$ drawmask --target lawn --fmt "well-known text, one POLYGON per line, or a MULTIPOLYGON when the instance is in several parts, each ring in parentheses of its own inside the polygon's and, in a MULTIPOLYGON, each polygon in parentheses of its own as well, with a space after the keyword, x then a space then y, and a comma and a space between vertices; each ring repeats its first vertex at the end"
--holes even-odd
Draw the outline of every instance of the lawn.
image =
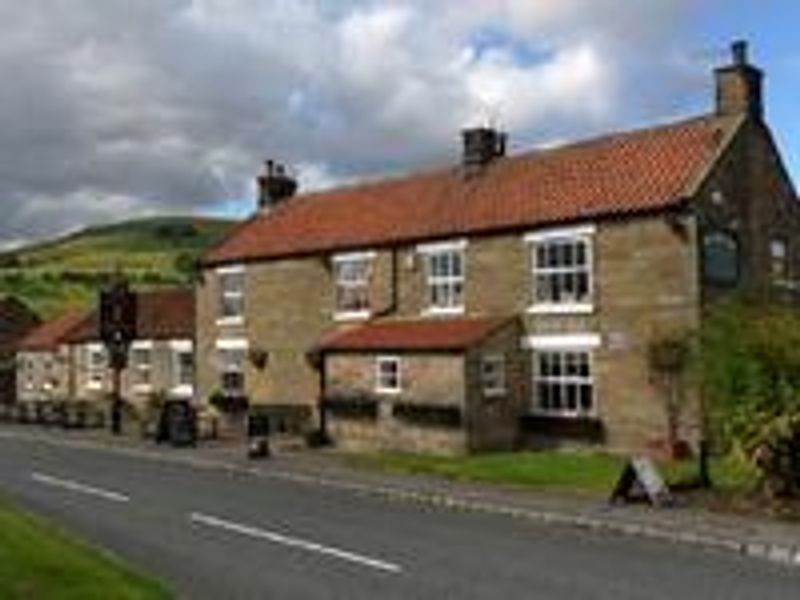
POLYGON ((172 597, 163 586, 136 573, 109 555, 74 538, 46 521, 12 507, 9 503, 0 499, 0 599, 92 600, 97 599, 144 600, 172 597))
MULTIPOLYGON (((348 456, 347 461, 354 466, 396 473, 437 475, 454 480, 499 483, 543 490, 573 492, 599 496, 610 494, 624 464, 624 458, 596 452, 570 452, 540 451, 470 455, 461 457, 440 457, 394 453, 385 453, 360 456, 348 456)), ((711 469, 715 485, 721 490, 733 491, 746 489, 751 483, 754 474, 746 467, 730 460, 712 460, 711 469)), ((697 476, 696 462, 662 462, 658 466, 669 484, 687 483, 697 476)))

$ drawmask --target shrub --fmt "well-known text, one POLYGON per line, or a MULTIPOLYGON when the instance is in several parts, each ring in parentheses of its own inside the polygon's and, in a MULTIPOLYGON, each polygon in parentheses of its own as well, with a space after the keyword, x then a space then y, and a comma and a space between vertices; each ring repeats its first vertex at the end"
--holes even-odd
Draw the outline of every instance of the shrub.
POLYGON ((700 372, 710 434, 718 449, 736 454, 745 459, 758 470, 762 489, 771 497, 800 497, 800 313, 792 308, 762 304, 727 303, 716 308, 705 322, 701 333, 700 372))

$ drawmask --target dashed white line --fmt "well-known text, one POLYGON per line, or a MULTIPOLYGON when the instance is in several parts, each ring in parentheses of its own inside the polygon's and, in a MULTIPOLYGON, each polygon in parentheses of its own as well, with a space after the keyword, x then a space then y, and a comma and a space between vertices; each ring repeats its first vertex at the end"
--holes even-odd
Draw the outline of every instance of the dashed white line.
POLYGON ((249 537, 266 540, 275 543, 325 555, 382 571, 394 573, 402 573, 402 567, 393 563, 310 541, 288 536, 280 533, 237 523, 209 515, 193 512, 189 517, 191 522, 217 528, 249 537))
POLYGON ((130 498, 126 495, 116 492, 84 484, 78 482, 60 478, 37 472, 31 473, 31 479, 38 483, 98 497, 111 501, 122 503, 130 502, 130 498))

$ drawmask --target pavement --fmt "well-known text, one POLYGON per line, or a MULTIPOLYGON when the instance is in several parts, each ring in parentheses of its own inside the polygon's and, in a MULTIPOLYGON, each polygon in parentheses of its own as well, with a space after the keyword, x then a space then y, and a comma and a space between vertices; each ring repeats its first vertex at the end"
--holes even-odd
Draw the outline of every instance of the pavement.
POLYGON ((270 460, 254 463, 243 458, 243 449, 222 444, 182 450, 155 447, 132 438, 113 439, 101 433, 48 431, 3 425, 0 429, 0 489, 30 508, 45 513, 170 582, 184 598, 582 598, 797 598, 800 590, 799 554, 800 528, 794 525, 680 509, 656 510, 638 506, 612 507, 592 499, 532 493, 506 488, 449 482, 427 477, 399 476, 353 470, 334 453, 282 452, 270 460))

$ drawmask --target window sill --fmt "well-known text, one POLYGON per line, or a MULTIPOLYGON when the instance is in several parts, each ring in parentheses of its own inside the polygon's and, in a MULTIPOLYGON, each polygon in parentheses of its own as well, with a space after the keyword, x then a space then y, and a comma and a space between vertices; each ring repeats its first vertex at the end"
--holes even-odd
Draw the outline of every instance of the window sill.
POLYGON ((132 389, 135 393, 142 394, 150 393, 154 390, 152 384, 132 384, 132 389))
POLYGON ((504 388, 503 389, 499 389, 483 390, 483 398, 493 399, 506 396, 508 395, 508 390, 504 388))
POLYGON ((180 385, 173 387, 170 391, 170 396, 184 398, 193 396, 194 390, 193 385, 180 385))
POLYGON ((237 326, 244 325, 245 321, 244 317, 238 316, 236 317, 221 317, 216 320, 216 324, 219 326, 237 326))
POLYGON ((584 412, 562 411, 549 411, 537 409, 531 409, 527 415, 536 418, 575 421, 590 421, 597 420, 598 418, 595 412, 584 412))
POLYGON ((340 312, 334 313, 333 319, 337 322, 356 321, 361 320, 365 320, 369 319, 371 315, 371 311, 351 311, 349 312, 340 312))
POLYGON ((443 307, 439 308, 435 307, 431 307, 427 308, 422 311, 422 316, 428 317, 429 316, 456 316, 463 315, 465 312, 464 306, 458 307, 443 307))
POLYGON ((396 396, 401 394, 403 390, 399 389, 376 388, 375 393, 379 395, 392 396, 396 396))
POLYGON ((576 303, 572 304, 566 303, 564 304, 537 304, 530 306, 527 310, 528 314, 543 315, 560 315, 583 314, 591 314, 595 311, 592 303, 576 303))

